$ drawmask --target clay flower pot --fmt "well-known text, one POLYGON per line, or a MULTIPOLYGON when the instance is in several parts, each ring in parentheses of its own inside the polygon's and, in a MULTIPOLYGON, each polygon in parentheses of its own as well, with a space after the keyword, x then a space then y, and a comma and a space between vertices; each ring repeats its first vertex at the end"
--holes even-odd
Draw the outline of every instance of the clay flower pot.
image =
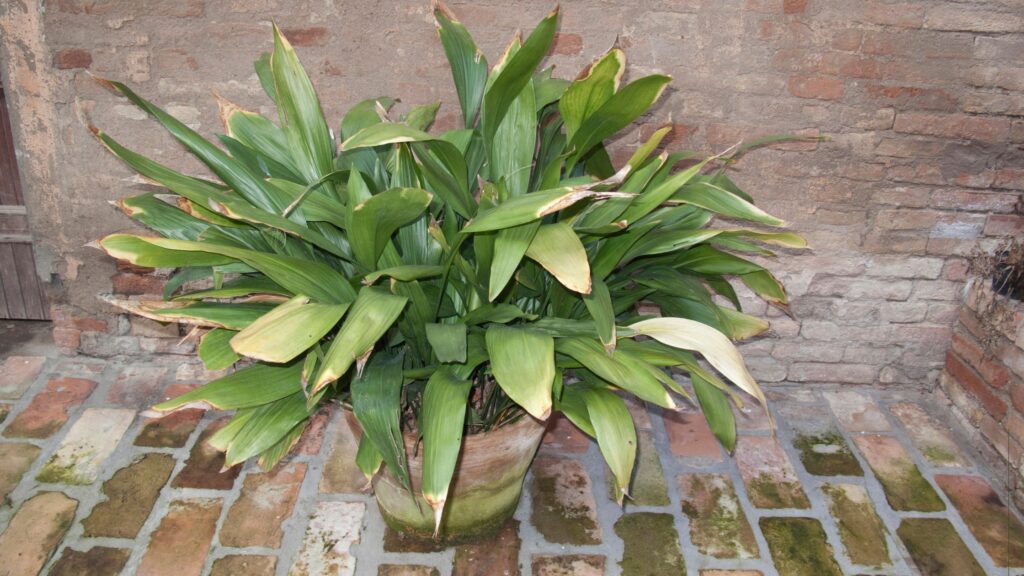
MULTIPOLYGON (((513 515, 520 497, 526 473, 541 442, 545 429, 544 423, 525 414, 516 421, 488 432, 464 436, 462 449, 449 492, 439 534, 441 540, 448 543, 463 541, 487 535, 497 530, 513 515)), ((422 468, 422 451, 416 453, 416 437, 406 433, 404 437, 415 499, 383 465, 374 482, 375 496, 383 518, 390 527, 413 539, 432 539, 434 531, 433 511, 419 491, 422 468)), ((346 412, 346 420, 357 436, 362 432, 351 412, 346 412)))

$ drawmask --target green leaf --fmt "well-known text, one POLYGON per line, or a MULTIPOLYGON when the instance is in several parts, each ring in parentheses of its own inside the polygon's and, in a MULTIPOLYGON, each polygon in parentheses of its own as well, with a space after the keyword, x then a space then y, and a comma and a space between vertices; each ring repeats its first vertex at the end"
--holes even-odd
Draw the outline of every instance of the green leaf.
POLYGON ((381 97, 367 99, 362 101, 350 108, 343 118, 341 126, 341 134, 343 139, 349 138, 368 126, 383 122, 377 110, 381 109, 387 111, 394 105, 395 99, 381 95, 381 97))
POLYGON ((487 60, 472 39, 465 27, 455 19, 443 4, 437 3, 434 10, 435 19, 438 25, 438 33, 452 71, 452 76, 459 99, 465 126, 470 129, 474 124, 480 107, 487 76, 487 60))
POLYGON ((316 181, 333 170, 334 145, 318 99, 311 82, 291 45, 274 23, 275 46, 270 61, 277 97, 278 111, 291 151, 291 156, 308 184, 316 181))
POLYGON ((762 270, 741 274, 739 277, 748 287, 762 298, 769 302, 776 304, 784 305, 788 304, 788 298, 783 285, 768 270, 762 270))
POLYGON ((310 302, 308 297, 299 295, 280 305, 245 328, 231 339, 231 348, 239 354, 267 362, 280 363, 289 362, 318 342, 329 331, 333 328, 349 306, 348 304, 322 304, 310 302))
POLYGON ((301 421, 279 440, 277 443, 263 451, 258 460, 258 465, 263 471, 268 472, 273 469, 295 444, 299 439, 307 427, 310 421, 307 419, 301 421))
POLYGON ((270 279, 260 276, 243 276, 233 281, 228 282, 218 289, 209 289, 180 294, 174 297, 175 300, 199 300, 209 298, 217 298, 221 299, 232 298, 260 294, 291 295, 270 279))
POLYGON ((619 48, 613 48, 591 65, 566 89, 559 102, 559 109, 566 128, 566 137, 571 140, 578 129, 582 126, 586 119, 597 111, 618 89, 625 67, 626 61, 624 53, 619 48))
POLYGON ((555 406, 558 411, 562 413, 579 429, 592 438, 596 438, 596 433, 591 422, 585 401, 584 392, 588 387, 580 385, 564 385, 561 398, 555 400, 555 406))
POLYGON ((442 266, 436 265, 405 265, 401 266, 386 268, 377 270, 366 275, 363 280, 363 284, 367 285, 371 285, 381 278, 386 277, 403 282, 407 282, 442 275, 444 270, 442 266))
POLYGON ((701 274, 718 275, 740 275, 762 271, 762 267, 752 262, 725 252, 720 251, 706 245, 701 245, 688 250, 674 261, 674 267, 683 270, 687 270, 701 274))
POLYGON ((575 231, 565 222, 541 225, 526 252, 526 256, 536 261, 568 289, 583 294, 589 294, 591 290, 591 273, 587 253, 575 231))
POLYGON ((556 351, 574 359, 599 377, 643 399, 665 408, 675 409, 675 403, 655 376, 636 358, 617 348, 611 355, 593 338, 579 337, 569 337, 556 340, 556 351))
POLYGON ((439 362, 446 363, 462 363, 466 362, 467 346, 467 325, 463 323, 447 324, 429 323, 425 325, 426 336, 439 362))
POLYGON ((203 335, 198 346, 198 354, 207 370, 215 371, 224 369, 229 367, 239 360, 240 356, 232 350, 229 341, 238 332, 230 330, 216 328, 203 335))
POLYGON ((439 529, 450 484, 461 448, 467 400, 473 382, 459 379, 446 367, 442 367, 431 376, 424 390, 419 422, 423 437, 423 465, 421 486, 423 495, 434 511, 435 521, 435 536, 439 529))
POLYGON ((585 188, 567 187, 535 192, 511 198, 495 207, 482 212, 474 219, 467 224, 463 231, 467 233, 475 233, 508 228, 531 222, 549 214, 565 209, 579 201, 588 198, 600 198, 617 196, 620 194, 608 192, 598 192, 585 188))
POLYGON ((707 182, 700 182, 690 186, 685 186, 672 196, 672 200, 688 203, 729 217, 751 221, 777 227, 785 226, 785 222, 765 212, 751 203, 725 189, 707 182))
POLYGON ((392 123, 383 122, 369 125, 344 141, 341 146, 341 151, 347 151, 389 144, 412 142, 423 142, 435 140, 435 136, 401 123, 392 123))
POLYGON ((305 395, 301 392, 297 392, 291 395, 254 409, 253 414, 228 445, 225 456, 225 467, 231 467, 271 448, 285 437, 298 424, 309 417, 310 411, 307 407, 305 395))
POLYGON ((616 346, 616 333, 615 314, 610 293, 604 281, 600 279, 592 279, 592 289, 590 293, 583 296, 583 301, 594 322, 598 337, 606 350, 613 351, 616 346))
POLYGON ((368 268, 373 269, 391 236, 401 227, 418 219, 430 203, 432 196, 429 192, 416 188, 393 188, 361 202, 353 207, 351 220, 349 222, 349 238, 356 260, 368 268))
POLYGON ((365 434, 360 437, 357 452, 355 459, 357 466, 364 475, 369 482, 376 474, 383 462, 383 456, 365 434))
POLYGON ((637 439, 632 417, 623 400, 609 390, 597 388, 581 388, 580 392, 584 399, 592 426, 603 457, 614 475, 617 501, 621 506, 623 497, 628 491, 636 456, 637 439))
POLYGON ((482 120, 484 141, 489 143, 493 140, 499 126, 511 105, 531 79, 538 66, 547 54, 552 43, 557 28, 558 12, 557 7, 543 19, 528 37, 519 50, 502 65, 500 71, 487 88, 483 100, 482 120))
POLYGON ((492 260, 489 277, 488 300, 492 302, 499 297, 517 270, 523 257, 527 252, 540 226, 540 222, 536 221, 509 228, 499 230, 495 236, 492 260))
POLYGON ((531 415, 539 420, 546 420, 550 414, 552 403, 552 385, 555 374, 554 355, 554 341, 552 337, 522 329, 509 327, 499 324, 492 324, 487 328, 486 343, 491 362, 491 367, 495 379, 510 399, 518 404, 531 415))
POLYGON ((639 79, 627 85, 604 102, 598 109, 588 116, 569 142, 569 149, 575 149, 575 159, 582 158, 595 146, 626 127, 646 111, 657 99, 671 80, 667 75, 651 75, 639 79))
POLYGON ((256 303, 228 303, 206 302, 174 303, 138 301, 138 308, 131 310, 150 318, 165 322, 174 320, 194 325, 225 328, 232 330, 240 330, 248 326, 273 309, 274 304, 256 303))
POLYGON ((407 302, 407 298, 390 294, 371 287, 364 287, 360 291, 337 334, 331 343, 311 393, 316 393, 329 383, 338 379, 347 372, 353 362, 360 358, 365 358, 377 342, 400 315, 407 302))
POLYGON ((702 410, 712 432, 716 437, 730 453, 734 450, 736 442, 736 428, 735 417, 727 398, 724 393, 707 381, 695 374, 690 374, 694 389, 702 410))
POLYGON ((117 201, 117 204, 125 214, 165 237, 187 240, 195 240, 209 228, 209 224, 188 214, 180 209, 161 200, 154 193, 149 193, 117 201))
POLYGON ((495 182, 503 181, 510 197, 520 196, 526 193, 529 187, 536 148, 537 132, 537 119, 534 90, 532 81, 528 81, 519 94, 511 103, 491 142, 491 152, 488 162, 488 178, 495 182))
POLYGON ((179 250, 166 248, 156 245, 151 241, 159 239, 123 234, 113 234, 101 239, 98 243, 99 247, 115 259, 127 261, 139 266, 157 268, 171 268, 209 266, 215 266, 237 262, 237 259, 219 254, 195 252, 184 252, 179 250))
POLYGON ((190 407, 194 405, 222 410, 232 410, 256 407, 278 400, 301 390, 300 380, 301 364, 297 363, 289 366, 274 366, 262 364, 254 364, 212 381, 200 387, 153 407, 157 411, 164 412, 190 407))
POLYGON ((352 381, 351 388, 353 412, 363 429, 363 438, 367 438, 382 457, 388 468, 409 491, 411 486, 407 458, 401 431, 400 420, 402 405, 402 368, 403 356, 397 355, 376 354, 361 375, 352 381))
POLYGON ((229 110, 226 119, 228 135, 259 153, 264 161, 272 161, 280 164, 298 178, 303 173, 293 158, 287 134, 262 115, 235 107, 229 110))
POLYGON ((527 314, 514 305, 501 303, 486 303, 470 311, 460 319, 469 326, 488 323, 505 323, 522 318, 527 317, 527 314))

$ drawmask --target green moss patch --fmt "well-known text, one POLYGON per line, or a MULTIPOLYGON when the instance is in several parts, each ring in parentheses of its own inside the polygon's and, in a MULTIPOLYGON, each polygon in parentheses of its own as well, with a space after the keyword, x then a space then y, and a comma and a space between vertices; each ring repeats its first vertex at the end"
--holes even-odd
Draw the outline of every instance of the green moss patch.
POLYGON ((868 495, 861 486, 848 485, 824 485, 823 491, 829 499, 831 512, 837 522, 842 542, 851 561, 856 564, 871 566, 883 566, 891 564, 885 534, 885 528, 875 511, 868 495))
POLYGON ((753 504, 758 508, 767 509, 797 508, 802 509, 810 508, 810 504, 799 482, 779 480, 767 472, 763 472, 755 478, 747 483, 748 494, 753 504))
POLYGON ((894 510, 909 511, 936 512, 945 510, 945 505, 934 489, 922 475, 916 465, 907 460, 885 470, 876 470, 876 475, 884 490, 888 502, 894 510))
POLYGON ((842 436, 837 431, 828 431, 817 435, 801 434, 796 437, 793 445, 800 451, 800 459, 808 473, 820 476, 863 476, 863 470, 842 436))
POLYGON ((953 526, 946 519, 932 518, 910 518, 904 520, 896 532, 905 545, 922 576, 984 576, 985 572, 957 534, 953 526))
POLYGON ((758 548, 753 531, 736 496, 733 486, 727 477, 720 475, 691 474, 679 478, 683 495, 682 510, 689 517, 691 539, 702 553, 718 558, 753 558, 758 556, 758 548))
POLYGON ((674 517, 670 514, 641 512, 625 514, 617 521, 614 527, 615 532, 624 542, 623 556, 620 563, 622 576, 658 576, 668 574, 684 574, 686 571, 677 533, 674 526, 674 517))
POLYGON ((827 541, 825 533, 819 521, 811 518, 762 518, 759 524, 769 547, 774 564, 780 574, 791 576, 842 576, 842 572, 833 556, 831 547, 827 541))
MULTIPOLYGON (((558 489, 559 477, 535 475, 531 487, 532 507, 531 522, 548 542, 577 545, 596 544, 600 543, 600 529, 595 520, 595 511, 581 502, 567 501, 558 497, 558 489)), ((590 496, 579 494, 580 500, 590 496)), ((589 490, 589 483, 584 487, 589 490)))

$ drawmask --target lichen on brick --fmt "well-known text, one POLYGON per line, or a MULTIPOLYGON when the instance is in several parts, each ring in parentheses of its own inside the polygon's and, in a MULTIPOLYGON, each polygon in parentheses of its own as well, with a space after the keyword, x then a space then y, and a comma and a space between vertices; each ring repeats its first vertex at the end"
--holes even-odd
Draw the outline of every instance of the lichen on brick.
POLYGON ((863 476, 863 470, 841 435, 832 429, 815 435, 809 434, 799 434, 794 441, 794 446, 800 451, 800 459, 807 471, 811 474, 821 476, 863 476))
POLYGON ((822 489, 830 501, 830 510, 837 523, 842 542, 851 561, 856 564, 879 567, 891 564, 889 556, 884 526, 877 515, 868 495, 863 487, 850 484, 824 485, 822 489))

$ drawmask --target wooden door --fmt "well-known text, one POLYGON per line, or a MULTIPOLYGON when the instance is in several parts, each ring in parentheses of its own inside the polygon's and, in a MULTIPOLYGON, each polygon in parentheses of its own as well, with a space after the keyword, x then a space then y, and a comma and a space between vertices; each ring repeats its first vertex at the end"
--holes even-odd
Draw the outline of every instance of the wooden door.
POLYGON ((0 79, 0 319, 29 319, 44 320, 49 318, 49 307, 46 301, 41 282, 36 273, 32 242, 17 166, 7 102, 2 83, 0 79))

